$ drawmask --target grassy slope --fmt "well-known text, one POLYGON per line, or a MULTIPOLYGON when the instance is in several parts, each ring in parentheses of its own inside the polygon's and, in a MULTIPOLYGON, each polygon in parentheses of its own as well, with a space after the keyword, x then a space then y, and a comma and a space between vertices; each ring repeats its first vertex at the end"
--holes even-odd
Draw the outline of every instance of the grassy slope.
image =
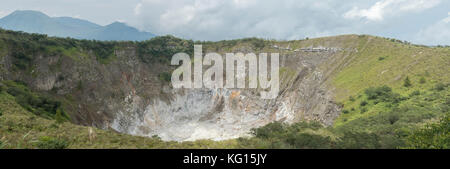
MULTIPOLYGON (((434 48, 404 44, 377 37, 369 37, 360 40, 359 51, 356 55, 350 58, 346 67, 336 75, 332 83, 335 88, 336 100, 344 104, 344 109, 357 108, 363 99, 364 101, 363 92, 366 88, 384 85, 392 87, 395 92, 405 96, 409 95, 412 91, 422 91, 433 88, 438 83, 448 84, 450 81, 450 48, 434 48), (407 75, 413 84, 411 88, 402 86, 407 75), (421 78, 425 79, 425 83, 419 83, 421 78), (350 97, 354 97, 356 101, 350 101, 350 97)), ((354 119, 369 115, 381 110, 374 106, 372 110, 363 114, 355 112, 347 114, 343 114, 336 122, 335 126, 339 126, 354 119)))

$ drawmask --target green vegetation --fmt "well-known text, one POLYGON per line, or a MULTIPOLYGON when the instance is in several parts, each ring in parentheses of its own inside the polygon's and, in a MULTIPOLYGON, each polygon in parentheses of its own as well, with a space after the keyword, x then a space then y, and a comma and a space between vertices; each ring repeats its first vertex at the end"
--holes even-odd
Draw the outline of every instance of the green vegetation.
MULTIPOLYGON (((253 137, 235 139, 223 141, 200 140, 192 142, 180 142, 163 141, 157 137, 138 137, 107 130, 93 129, 97 137, 89 138, 88 127, 71 124, 61 100, 57 100, 51 93, 38 92, 30 90, 24 83, 17 81, 1 81, 0 86, 0 148, 48 148, 52 149, 73 148, 448 148, 449 140, 450 80, 448 63, 450 62, 450 48, 444 47, 434 48, 416 45, 393 39, 386 39, 365 35, 349 36, 332 37, 336 42, 330 41, 331 45, 339 45, 343 47, 355 47, 358 52, 351 53, 346 51, 341 55, 336 55, 336 61, 344 63, 336 72, 332 72, 328 82, 334 89, 337 104, 342 108, 342 113, 333 126, 325 127, 315 122, 300 122, 289 125, 277 122, 252 130, 253 137)), ((143 42, 105 42, 49 37, 42 35, 0 30, 0 54, 8 54, 12 56, 13 71, 30 73, 34 72, 33 62, 37 56, 66 56, 78 62, 84 59, 93 59, 104 64, 112 63, 116 58, 115 49, 134 49, 141 60, 150 65, 156 63, 168 63, 172 55, 179 52, 184 52, 192 56, 194 41, 180 39, 170 36, 157 37, 143 42)), ((222 52, 238 50, 243 47, 267 51, 276 50, 269 47, 275 44, 285 47, 297 48, 323 44, 327 39, 321 38, 297 41, 283 41, 279 42, 254 38, 214 42, 195 42, 204 45, 204 51, 215 51, 222 52)), ((281 77, 294 77, 296 72, 282 67, 280 71, 281 77)), ((159 79, 164 82, 170 81, 170 72, 157 72, 159 79)), ((81 81, 75 81, 77 92, 88 86, 81 81)), ((50 69, 57 72, 60 68, 60 59, 57 64, 50 69)))
MULTIPOLYGON (((343 113, 333 128, 333 133, 340 135, 347 133, 350 131, 361 133, 369 133, 378 140, 372 147, 385 148, 397 148, 407 146, 406 143, 411 136, 410 132, 415 130, 419 127, 430 121, 442 118, 445 114, 449 114, 450 89, 446 87, 442 90, 436 90, 434 87, 427 90, 416 90, 405 96, 395 92, 389 86, 383 86, 379 87, 372 87, 365 90, 364 95, 360 100, 367 99, 367 105, 361 108, 361 112, 368 112, 363 114, 355 112, 343 113)), ((346 104, 345 107, 355 106, 353 104, 346 104)))
MULTIPOLYGON (((412 136, 411 132, 415 131, 429 123, 433 124, 449 112, 449 92, 448 85, 450 81, 448 62, 450 62, 450 48, 446 47, 435 48, 418 45, 412 45, 406 42, 369 36, 359 38, 358 53, 344 59, 346 66, 336 74, 331 82, 335 88, 336 100, 343 105, 343 110, 352 110, 342 113, 333 126, 333 132, 343 138, 347 131, 369 133, 379 140, 370 147, 389 148, 400 148, 404 147, 415 148, 426 148, 418 146, 412 146, 408 143, 412 136)), ((438 145, 433 148, 442 148, 438 145)))
POLYGON ((181 52, 187 53, 189 56, 193 56, 193 41, 180 39, 172 36, 159 36, 161 37, 156 37, 146 41, 139 43, 138 44, 137 52, 140 59, 145 63, 170 63, 169 61, 174 54, 181 52))
POLYGON ((421 84, 425 84, 426 83, 426 79, 423 77, 421 77, 419 83, 421 84))
POLYGON ((440 123, 435 123, 427 124, 426 127, 417 130, 412 133, 408 138, 406 143, 407 143, 405 148, 429 149, 449 149, 450 147, 450 116, 448 113, 447 116, 441 119, 440 123))
POLYGON ((347 114, 350 112, 347 110, 342 110, 342 113, 347 114))
POLYGON ((446 84, 450 82, 448 63, 450 63, 450 48, 446 47, 440 48, 436 48, 417 45, 411 45, 400 41, 370 36, 356 38, 347 37, 346 41, 340 42, 344 44, 353 41, 357 47, 358 52, 352 54, 347 57, 337 58, 337 60, 341 60, 346 65, 342 69, 336 72, 331 83, 336 90, 335 94, 337 102, 344 102, 348 104, 346 101, 349 96, 355 96, 360 93, 368 87, 373 87, 387 85, 394 89, 400 89, 396 93, 403 94, 409 90, 419 90, 429 88, 440 82, 446 84), (413 86, 403 89, 401 89, 407 76, 413 86), (426 79, 426 83, 419 83, 422 77, 426 79), (380 57, 384 57, 383 61, 379 61, 380 57))
POLYGON ((170 82, 171 80, 171 73, 167 72, 163 72, 158 75, 158 76, 161 81, 166 82, 170 82))
POLYGON ((246 138, 239 138, 238 140, 240 148, 259 148, 257 149, 266 148, 303 148, 307 149, 316 148, 332 148, 334 143, 333 144, 333 139, 329 136, 323 136, 315 133, 321 131, 325 131, 321 125, 317 123, 310 123, 302 122, 289 125, 277 122, 273 122, 263 127, 251 130, 254 137, 246 138))
POLYGON ((58 139, 51 137, 44 136, 40 138, 36 144, 36 147, 40 149, 63 149, 68 147, 68 142, 64 140, 58 139))
MULTIPOLYGON (((404 99, 398 93, 394 93, 390 87, 386 86, 382 86, 380 87, 372 87, 365 90, 365 93, 368 99, 369 100, 373 100, 376 104, 380 102, 386 102, 395 104, 399 102, 404 99)), ((366 101, 361 102, 361 106, 363 106, 362 103, 364 102, 364 105, 368 105, 366 101)))
POLYGON ((79 42, 81 48, 88 51, 92 51, 95 55, 97 60, 101 63, 103 64, 107 64, 113 60, 115 56, 114 53, 115 46, 118 46, 118 42, 113 42, 109 41, 104 42, 102 41, 80 40, 80 44, 79 42))
POLYGON ((55 100, 47 96, 42 95, 33 92, 25 86, 25 84, 21 82, 7 81, 2 82, 6 87, 6 92, 15 98, 16 102, 20 105, 25 109, 37 115, 45 118, 56 119, 61 122, 69 120, 68 115, 64 111, 61 105, 61 102, 55 100))
POLYGON ((404 81, 403 85, 404 87, 408 87, 412 86, 411 82, 408 76, 407 76, 404 81))
MULTIPOLYGON (((346 149, 351 148, 364 149, 387 148, 448 148, 450 141, 449 131, 450 127, 449 122, 450 90, 447 86, 444 91, 439 91, 432 89, 428 91, 424 91, 423 94, 404 97, 395 92, 388 86, 367 88, 364 93, 368 101, 364 108, 360 109, 362 113, 368 111, 368 115, 364 115, 350 121, 341 121, 339 126, 326 128, 317 123, 308 123, 302 122, 289 125, 276 122, 254 130, 252 132, 255 137, 238 139, 240 146, 254 148, 341 148, 346 149), (441 122, 428 125, 425 129, 418 129, 424 124, 431 120, 442 118, 441 122)), ((343 109, 344 117, 353 115, 357 112, 350 111, 343 109)))
POLYGON ((442 83, 438 83, 437 85, 436 83, 435 90, 439 91, 443 91, 448 85, 446 85, 442 83))
POLYGON ((352 96, 349 96, 349 100, 352 102, 356 101, 354 100, 356 99, 352 96))
MULTIPOLYGON (((108 42, 85 40, 77 40, 70 38, 63 38, 47 37, 47 35, 35 34, 30 34, 0 29, 0 44, 6 44, 6 47, 14 59, 12 62, 17 70, 28 70, 32 67, 31 64, 35 56, 45 53, 48 56, 61 56, 66 55, 74 59, 76 55, 83 56, 89 55, 91 51, 98 61, 102 63, 108 63, 114 56, 114 48, 120 44, 119 42, 108 42)), ((130 42, 120 42, 123 43, 132 43, 130 42)))
POLYGON ((265 50, 267 50, 267 47, 270 47, 270 44, 274 42, 270 40, 266 40, 258 38, 243 38, 245 39, 224 40, 219 41, 215 42, 207 41, 196 41, 195 44, 202 44, 203 46, 203 50, 205 51, 209 51, 221 53, 222 52, 231 51, 235 48, 246 47, 248 47, 256 51, 265 50))

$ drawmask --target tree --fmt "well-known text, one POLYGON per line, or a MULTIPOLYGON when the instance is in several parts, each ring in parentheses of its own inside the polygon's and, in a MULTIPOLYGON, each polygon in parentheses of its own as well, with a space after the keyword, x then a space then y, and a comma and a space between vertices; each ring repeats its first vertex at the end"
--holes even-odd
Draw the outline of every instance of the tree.
POLYGON ((413 132, 408 138, 406 142, 407 146, 406 148, 425 149, 449 149, 450 147, 450 114, 448 114, 443 118, 441 119, 439 123, 429 124, 425 126, 425 128, 420 129, 413 132))
POLYGON ((404 85, 404 87, 408 87, 412 86, 411 82, 408 76, 407 76, 404 81, 403 87, 404 85))
POLYGON ((55 117, 54 117, 57 123, 62 123, 66 121, 66 119, 64 118, 62 110, 61 110, 59 107, 56 111, 55 117))

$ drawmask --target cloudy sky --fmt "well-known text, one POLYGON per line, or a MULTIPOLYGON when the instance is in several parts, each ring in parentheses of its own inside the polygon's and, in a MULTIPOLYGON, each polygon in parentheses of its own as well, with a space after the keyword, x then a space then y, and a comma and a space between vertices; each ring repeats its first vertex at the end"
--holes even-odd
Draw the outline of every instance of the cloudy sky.
POLYGON ((419 44, 436 45, 450 45, 450 0, 300 0, 1 0, 0 11, 0 18, 16 10, 39 10, 51 16, 69 16, 88 20, 103 25, 118 21, 124 22, 139 29, 161 35, 170 34, 184 38, 198 40, 213 40, 232 39, 246 37, 257 37, 273 39, 301 39, 307 37, 318 37, 345 34, 367 34, 397 38, 419 44))

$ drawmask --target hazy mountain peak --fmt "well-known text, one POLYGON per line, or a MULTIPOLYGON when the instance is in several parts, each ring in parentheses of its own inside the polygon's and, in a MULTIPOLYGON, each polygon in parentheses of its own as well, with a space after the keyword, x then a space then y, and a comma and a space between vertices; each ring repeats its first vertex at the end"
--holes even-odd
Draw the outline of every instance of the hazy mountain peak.
POLYGON ((49 16, 39 11, 29 10, 17 10, 13 12, 8 16, 26 15, 35 16, 42 16, 49 17, 49 16))
POLYGON ((117 28, 132 29, 136 29, 134 28, 129 26, 124 23, 116 21, 117 22, 114 22, 108 25, 104 26, 106 28, 117 28))
POLYGON ((0 27, 5 29, 28 32, 31 33, 37 33, 46 34, 51 36, 70 37, 80 39, 110 40, 124 40, 137 41, 150 39, 156 35, 148 32, 142 32, 133 27, 129 26, 124 23, 117 21, 105 26, 99 25, 86 20, 69 17, 51 17, 39 11, 27 10, 18 10, 0 19, 0 27))
POLYGON ((122 25, 120 26, 124 25, 122 26, 128 26, 124 23, 119 21, 116 21, 108 25, 122 25))

